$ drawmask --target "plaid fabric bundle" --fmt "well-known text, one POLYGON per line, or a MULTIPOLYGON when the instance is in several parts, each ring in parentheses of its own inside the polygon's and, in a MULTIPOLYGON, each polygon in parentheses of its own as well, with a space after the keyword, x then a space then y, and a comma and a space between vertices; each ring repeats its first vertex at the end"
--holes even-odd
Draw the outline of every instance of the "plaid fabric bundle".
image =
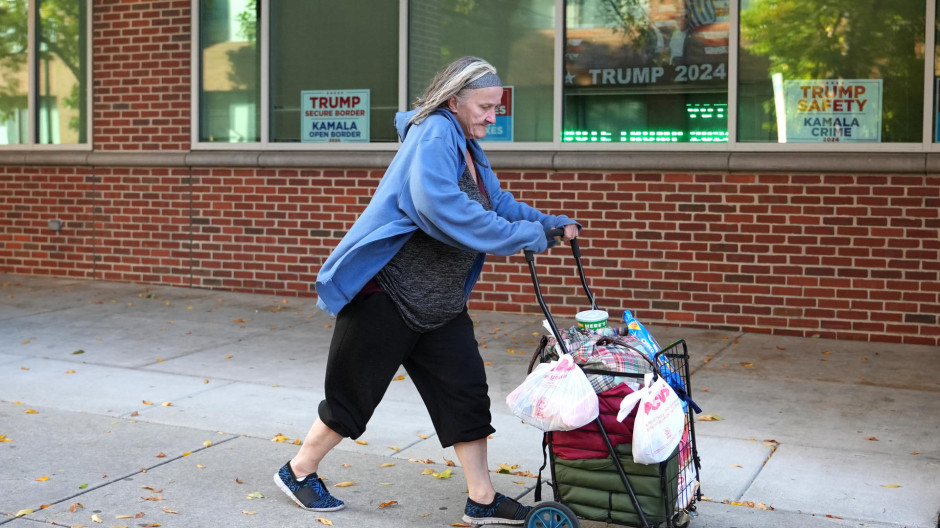
MULTIPOLYGON (((587 369, 604 370, 613 372, 645 374, 652 371, 649 360, 643 356, 641 342, 625 329, 607 327, 596 330, 584 329, 574 325, 571 329, 561 331, 565 344, 577 363, 587 369), (598 345, 598 340, 603 343, 598 345)), ((597 393, 605 392, 624 382, 635 390, 640 387, 640 379, 612 375, 588 374, 588 378, 597 393)), ((555 337, 550 337, 546 346, 554 351, 556 343, 555 337)))

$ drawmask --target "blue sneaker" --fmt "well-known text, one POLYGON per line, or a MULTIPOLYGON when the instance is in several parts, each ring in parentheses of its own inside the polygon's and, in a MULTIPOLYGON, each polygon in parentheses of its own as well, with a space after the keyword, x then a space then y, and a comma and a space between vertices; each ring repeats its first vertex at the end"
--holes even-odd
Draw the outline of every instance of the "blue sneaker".
POLYGON ((288 461, 274 476, 274 483, 301 507, 310 511, 336 511, 345 507, 344 502, 333 497, 327 489, 321 478, 315 473, 309 475, 301 481, 297 480, 288 461))
POLYGON ((468 498, 463 518, 464 522, 477 525, 494 524, 523 524, 528 513, 532 510, 532 506, 524 506, 515 500, 497 492, 492 503, 485 505, 473 501, 468 498))

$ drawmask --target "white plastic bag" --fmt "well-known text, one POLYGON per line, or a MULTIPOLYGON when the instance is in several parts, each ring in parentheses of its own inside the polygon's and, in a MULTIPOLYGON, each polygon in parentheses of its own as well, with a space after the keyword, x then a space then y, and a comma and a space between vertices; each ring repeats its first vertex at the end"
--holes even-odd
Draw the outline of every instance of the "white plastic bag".
POLYGON ((592 421, 599 415, 599 405, 597 395, 584 373, 575 363, 570 354, 562 354, 559 360, 539 364, 525 379, 520 385, 507 396, 506 401, 513 413, 525 422, 544 431, 559 431, 576 429, 592 421))
POLYGON ((633 430, 632 450, 634 461, 641 464, 650 464, 662 462, 669 458, 681 440, 685 424, 685 419, 680 400, 671 387, 660 377, 652 383, 652 373, 647 373, 644 377, 644 387, 628 395, 622 400, 617 419, 622 422, 639 402, 633 430))

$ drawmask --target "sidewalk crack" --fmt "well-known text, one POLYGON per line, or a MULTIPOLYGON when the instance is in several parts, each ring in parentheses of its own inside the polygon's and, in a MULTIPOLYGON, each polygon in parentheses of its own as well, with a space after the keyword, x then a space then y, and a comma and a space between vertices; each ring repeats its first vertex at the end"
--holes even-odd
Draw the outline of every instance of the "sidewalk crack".
POLYGON ((743 490, 734 500, 735 502, 743 500, 743 498, 763 471, 767 464, 772 458, 780 445, 780 441, 772 440, 763 440, 763 445, 770 447, 770 451, 761 466, 751 476, 743 490))

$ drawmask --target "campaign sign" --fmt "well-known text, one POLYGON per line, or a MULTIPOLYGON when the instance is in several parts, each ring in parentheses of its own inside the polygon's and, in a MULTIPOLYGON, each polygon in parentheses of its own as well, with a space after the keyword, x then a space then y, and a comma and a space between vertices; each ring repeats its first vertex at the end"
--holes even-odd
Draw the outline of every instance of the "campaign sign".
POLYGON ((301 137, 303 142, 370 142, 370 89, 359 89, 357 90, 307 90, 301 92, 301 137))
POLYGON ((500 104, 497 106, 495 114, 495 123, 487 126, 487 135, 480 141, 498 141, 509 142, 513 141, 513 94, 514 90, 512 86, 504 86, 500 104))
POLYGON ((837 80, 789 80, 784 82, 784 101, 786 120, 786 142, 880 142, 882 127, 882 79, 841 79, 837 80))

